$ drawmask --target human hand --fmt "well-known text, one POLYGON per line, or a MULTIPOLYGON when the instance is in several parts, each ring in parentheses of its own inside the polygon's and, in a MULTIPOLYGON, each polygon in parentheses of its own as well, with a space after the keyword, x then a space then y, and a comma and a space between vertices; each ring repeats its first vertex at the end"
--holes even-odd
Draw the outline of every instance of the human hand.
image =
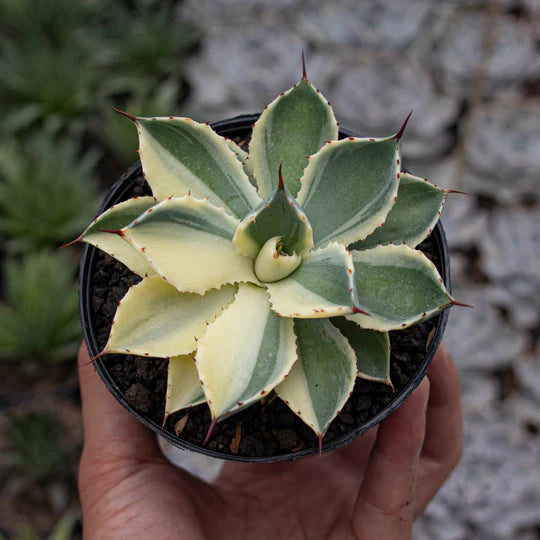
POLYGON ((79 473, 79 483, 85 540, 148 539, 235 539, 363 539, 399 540, 409 538, 413 521, 422 511, 448 477, 461 456, 462 436, 459 384, 457 373, 443 343, 436 354, 426 378, 399 409, 370 431, 345 447, 327 454, 289 462, 266 464, 225 463, 221 474, 214 484, 210 485, 171 465, 161 454, 154 434, 123 408, 106 389, 91 365, 85 345, 80 348, 79 366, 85 438, 79 473))

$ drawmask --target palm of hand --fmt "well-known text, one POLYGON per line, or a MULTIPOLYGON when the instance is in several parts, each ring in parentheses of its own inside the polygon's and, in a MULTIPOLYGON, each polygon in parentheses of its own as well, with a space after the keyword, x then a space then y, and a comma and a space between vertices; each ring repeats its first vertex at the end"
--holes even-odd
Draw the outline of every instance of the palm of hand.
POLYGON ((110 396, 88 362, 86 350, 81 348, 80 361, 81 389, 86 440, 80 467, 80 486, 85 539, 120 539, 127 538, 194 539, 315 539, 380 538, 386 540, 409 538, 413 518, 420 513, 444 481, 459 458, 461 449, 461 419, 459 405, 459 385, 451 361, 443 349, 438 352, 429 373, 430 384, 425 380, 401 408, 380 425, 344 448, 320 457, 316 456, 295 462, 260 465, 227 463, 216 483, 209 485, 172 466, 162 457, 153 435, 110 396))

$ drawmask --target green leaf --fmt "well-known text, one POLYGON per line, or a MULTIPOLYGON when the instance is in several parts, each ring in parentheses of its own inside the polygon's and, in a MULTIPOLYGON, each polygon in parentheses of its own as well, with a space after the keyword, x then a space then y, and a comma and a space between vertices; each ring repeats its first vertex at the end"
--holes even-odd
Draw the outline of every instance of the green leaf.
POLYGON ((229 138, 225 138, 227 144, 230 150, 234 152, 237 158, 242 165, 245 173, 250 181, 250 183, 256 187, 253 177, 253 173, 252 164, 249 160, 248 152, 244 150, 235 142, 229 138))
POLYGON ((224 205, 235 217, 242 218, 255 206, 260 202, 255 189, 250 183, 234 153, 229 148, 225 139, 213 132, 209 125, 198 123, 188 118, 140 118, 136 120, 139 134, 141 162, 146 179, 150 185, 154 195, 160 201, 170 197, 181 197, 191 193, 194 197, 203 198, 209 197, 210 202, 218 207, 224 205))
POLYGON ((197 341, 206 331, 208 323, 213 322, 232 301, 236 290, 234 286, 225 286, 218 290, 209 291, 203 296, 196 294, 179 292, 171 285, 165 282, 158 276, 143 278, 140 283, 131 287, 119 304, 114 318, 108 342, 104 349, 104 353, 116 353, 165 358, 192 353, 197 347, 197 341))
POLYGON ((384 227, 379 227, 365 239, 355 243, 351 248, 362 250, 372 248, 379 244, 387 244, 391 243, 398 244, 404 243, 413 248, 420 243, 430 234, 438 220, 444 204, 446 195, 444 191, 423 179, 405 173, 401 173, 398 191, 397 200, 386 217, 384 227))
POLYGON ((277 188, 263 201, 244 218, 238 227, 234 236, 233 242, 241 254, 255 258, 266 242, 271 238, 276 236, 280 236, 280 243, 287 254, 291 255, 295 253, 305 257, 313 246, 313 233, 305 215, 285 186, 277 188))
POLYGON ((345 316, 362 327, 382 331, 401 329, 434 315, 452 304, 453 300, 444 287, 442 279, 433 264, 419 251, 404 245, 379 246, 370 250, 352 252, 359 307, 371 315, 355 314, 345 316))
POLYGON ((153 275, 155 271, 144 258, 118 235, 102 232, 102 230, 118 230, 127 226, 142 214, 155 205, 157 201, 152 197, 136 197, 113 206, 95 219, 81 236, 81 240, 92 245, 104 251, 142 277, 153 275))
POLYGON ((350 139, 329 143, 316 154, 310 157, 302 182, 302 187, 296 199, 307 215, 313 229, 315 248, 333 240, 342 242, 347 245, 365 237, 384 222, 397 194, 400 173, 399 158, 399 142, 393 138, 383 139, 350 139))
POLYGON ((316 320, 294 320, 294 327, 297 338, 297 344, 299 359, 294 365, 288 377, 275 390, 278 395, 289 407, 296 414, 322 438, 329 425, 342 408, 353 391, 356 375, 356 358, 353 350, 345 338, 336 327, 332 325, 328 319, 318 319, 316 320))
POLYGON ((278 314, 284 317, 315 318, 323 318, 341 315, 352 312, 356 297, 352 256, 342 244, 332 243, 325 247, 312 251, 309 255, 295 271, 285 278, 278 282, 265 284, 270 295, 272 307, 278 314))
POLYGON ((197 200, 190 196, 166 200, 153 207, 127 227, 118 233, 133 246, 148 262, 157 273, 181 291, 193 292, 202 294, 209 289, 218 287, 225 283, 248 281, 257 282, 253 272, 253 261, 239 254, 231 241, 238 224, 237 220, 226 213, 224 209, 215 207, 206 200, 197 200))
POLYGON ((213 323, 209 327, 205 335, 199 340, 196 355, 196 364, 213 419, 218 419, 261 398, 283 380, 296 360, 296 350, 292 319, 281 318, 270 310, 267 293, 263 288, 248 284, 240 284, 233 304, 213 323))
POLYGON ((331 322, 341 331, 355 352, 357 364, 357 376, 363 379, 371 380, 392 386, 390 379, 390 341, 388 332, 380 332, 368 329, 363 329, 354 323, 349 321, 342 317, 332 318, 331 322))
POLYGON ((206 401, 199 378, 198 372, 195 363, 194 354, 171 357, 169 358, 165 412, 165 419, 171 414, 182 409, 200 404, 206 401))
POLYGON ((267 197, 278 185, 278 169, 283 163, 283 176, 285 184, 292 194, 296 195, 300 186, 298 180, 302 175, 302 170, 307 164, 307 157, 315 153, 327 140, 336 140, 338 136, 338 126, 331 107, 324 97, 304 78, 289 90, 278 97, 265 109, 255 124, 249 148, 250 159, 261 198, 267 197))

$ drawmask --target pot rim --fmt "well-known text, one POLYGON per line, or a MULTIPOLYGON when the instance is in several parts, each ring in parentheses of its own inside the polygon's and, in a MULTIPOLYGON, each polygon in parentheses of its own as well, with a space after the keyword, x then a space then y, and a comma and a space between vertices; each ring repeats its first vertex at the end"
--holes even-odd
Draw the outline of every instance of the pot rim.
MULTIPOLYGON (((131 406, 109 373, 102 358, 98 358, 93 364, 95 369, 107 388, 117 400, 132 414, 147 427, 177 447, 199 453, 210 457, 240 462, 268 463, 286 460, 294 461, 298 458, 313 455, 319 452, 318 447, 305 448, 297 452, 287 452, 278 455, 253 457, 232 455, 218 452, 183 440, 170 432, 163 430, 162 426, 138 412, 131 406)), ((444 310, 439 314, 433 337, 421 365, 409 382, 402 390, 396 393, 387 405, 367 421, 345 434, 323 444, 322 452, 325 453, 339 448, 349 443, 379 423, 401 406, 425 376, 442 338, 449 314, 449 310, 444 310)), ((79 300, 80 314, 83 337, 91 357, 97 355, 100 351, 93 326, 92 299, 92 271, 97 250, 94 246, 87 244, 81 257, 79 287, 79 300)), ((142 169, 139 161, 130 167, 110 189, 97 212, 96 217, 115 203, 119 202, 130 189, 134 180, 141 175, 142 169)), ((214 122, 209 125, 221 136, 238 135, 239 131, 248 133, 260 114, 245 114, 232 118, 214 122)), ((448 246, 442 224, 438 221, 431 235, 434 240, 434 248, 441 264, 440 272, 447 290, 451 293, 448 246)), ((339 134, 340 138, 355 136, 351 131, 340 127, 339 134)))

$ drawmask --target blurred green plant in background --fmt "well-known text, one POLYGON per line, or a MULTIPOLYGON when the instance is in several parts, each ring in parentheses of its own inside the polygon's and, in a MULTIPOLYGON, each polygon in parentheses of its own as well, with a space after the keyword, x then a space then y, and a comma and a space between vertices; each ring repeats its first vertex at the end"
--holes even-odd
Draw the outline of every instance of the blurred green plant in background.
MULTIPOLYGON (((75 395, 75 358, 81 338, 76 287, 77 253, 58 252, 58 246, 75 238, 96 212, 104 189, 108 188, 130 164, 136 161, 137 136, 129 122, 112 111, 112 106, 141 115, 177 115, 190 89, 184 74, 187 60, 196 53, 202 32, 195 25, 179 16, 180 1, 167 0, 0 0, 0 368, 1 440, 6 443, 0 462, 0 480, 7 497, 0 497, 0 530, 9 530, 9 538, 34 540, 58 523, 48 538, 52 540, 71 539, 78 512, 71 511, 75 486, 72 456, 81 436, 65 430, 56 416, 37 407, 32 413, 12 412, 39 388, 41 395, 75 395), (53 504, 50 488, 58 479, 67 498, 66 505, 53 504), (15 396, 12 387, 23 392, 15 396), (33 508, 30 516, 24 509, 33 508)), ((80 425, 79 403, 65 399, 62 412, 80 425)))
POLYGON ((12 140, 0 146, 0 234, 6 238, 8 250, 12 252, 31 251, 47 245, 58 246, 75 237, 94 214, 99 204, 96 170, 99 154, 95 148, 91 148, 84 153, 80 152, 78 141, 66 138, 58 139, 44 133, 29 135, 22 144, 12 140))
POLYGON ((48 365, 74 359, 80 339, 80 326, 78 318, 78 305, 77 292, 74 286, 74 268, 68 254, 44 249, 6 262, 5 289, 5 300, 0 305, 0 363, 16 363, 27 373, 43 374, 48 365))
MULTIPOLYGON (((72 540, 74 531, 78 518, 78 512, 68 511, 62 517, 51 532, 47 537, 47 540, 72 540)), ((28 522, 20 527, 13 540, 40 540, 43 538, 35 528, 28 522)), ((0 533, 0 540, 8 540, 5 536, 0 533)))
POLYGON ((48 411, 35 411, 28 412, 22 415, 10 415, 5 432, 6 446, 4 450, 8 461, 8 465, 24 476, 28 481, 43 482, 55 476, 64 469, 65 462, 69 454, 64 443, 64 427, 55 415, 48 411))

